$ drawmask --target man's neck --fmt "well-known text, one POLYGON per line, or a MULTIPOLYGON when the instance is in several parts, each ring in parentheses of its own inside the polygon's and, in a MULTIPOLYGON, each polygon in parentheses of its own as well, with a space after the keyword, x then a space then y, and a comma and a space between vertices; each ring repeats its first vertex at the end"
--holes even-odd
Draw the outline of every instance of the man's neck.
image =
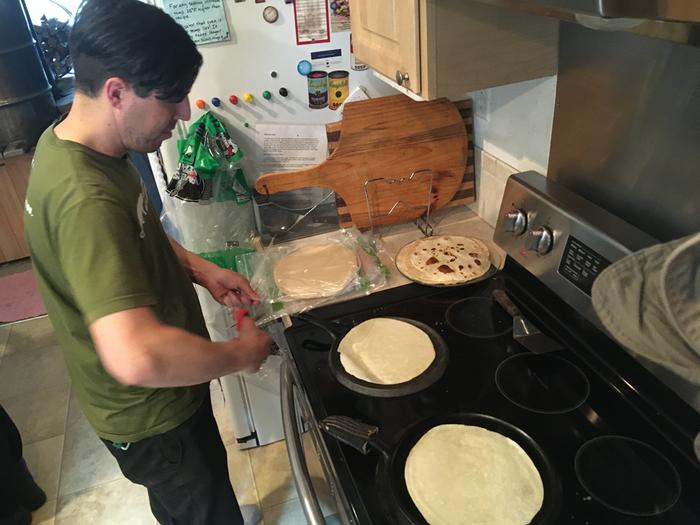
POLYGON ((92 99, 80 93, 76 93, 71 109, 66 118, 54 127, 54 133, 59 139, 76 142, 105 155, 118 158, 123 157, 127 152, 122 143, 111 116, 110 112, 104 110, 100 103, 99 99, 92 99))

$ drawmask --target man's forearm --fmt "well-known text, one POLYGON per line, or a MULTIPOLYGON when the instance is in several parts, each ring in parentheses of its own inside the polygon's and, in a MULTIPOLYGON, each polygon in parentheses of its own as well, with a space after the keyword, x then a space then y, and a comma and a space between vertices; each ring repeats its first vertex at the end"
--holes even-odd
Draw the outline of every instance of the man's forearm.
POLYGON ((268 335, 256 328, 253 320, 243 320, 238 337, 227 341, 213 342, 179 328, 162 324, 150 307, 140 307, 110 314, 94 321, 89 327, 91 336, 101 362, 106 371, 122 384, 150 387, 166 387, 194 385, 237 371, 255 371, 268 354, 270 341, 268 335))
POLYGON ((106 370, 121 383, 138 386, 157 387, 188 386, 201 383, 243 369, 245 352, 237 339, 219 343, 215 343, 181 329, 158 323, 145 308, 140 314, 144 325, 140 328, 129 313, 116 313, 105 320, 98 320, 91 327, 92 336, 102 363, 106 370))
POLYGON ((151 331, 142 338, 139 351, 145 358, 145 365, 139 371, 138 376, 133 378, 139 386, 158 387, 187 386, 207 382, 217 377, 241 370, 242 366, 241 356, 242 350, 237 340, 215 343, 177 328, 161 325, 157 330, 151 331))
POLYGON ((178 258, 178 259, 189 275, 193 283, 202 284, 202 276, 207 270, 209 266, 214 264, 187 250, 176 241, 169 236, 167 236, 170 243, 178 258))

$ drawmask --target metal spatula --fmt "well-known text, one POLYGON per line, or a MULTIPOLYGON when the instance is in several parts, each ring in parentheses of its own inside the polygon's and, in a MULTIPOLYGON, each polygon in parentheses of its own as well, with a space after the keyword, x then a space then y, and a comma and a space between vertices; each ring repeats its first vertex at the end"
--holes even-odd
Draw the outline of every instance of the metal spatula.
POLYGON ((561 344, 543 333, 536 326, 526 319, 520 311, 503 290, 494 290, 492 294, 494 299, 501 307, 513 317, 513 337, 515 341, 519 343, 532 352, 538 354, 546 353, 563 349, 561 344))

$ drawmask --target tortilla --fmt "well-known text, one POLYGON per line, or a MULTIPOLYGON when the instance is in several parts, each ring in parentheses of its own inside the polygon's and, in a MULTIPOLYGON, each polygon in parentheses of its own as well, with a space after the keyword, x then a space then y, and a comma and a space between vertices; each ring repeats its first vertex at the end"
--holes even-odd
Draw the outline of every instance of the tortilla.
POLYGON ((375 318, 366 321, 352 328, 339 343, 340 361, 346 372, 358 378, 371 383, 391 385, 410 381, 424 372, 434 360, 436 353, 430 337, 422 330, 407 322, 388 318, 375 318))
POLYGON ((281 258, 274 267, 273 274, 276 285, 283 294, 296 299, 307 299, 332 296, 344 290, 356 277, 359 267, 358 261, 355 252, 339 243, 307 246, 294 251, 281 258))
POLYGON ((540 509, 544 499, 544 488, 539 472, 526 452, 514 441, 500 434, 480 427, 457 424, 447 424, 434 427, 424 434, 411 450, 405 464, 404 473, 407 489, 414 503, 428 523, 432 525, 464 525, 477 523, 481 525, 528 525, 540 509))
POLYGON ((402 274, 408 278, 419 283, 437 285, 448 285, 463 284, 480 277, 488 271, 491 265, 488 247, 480 239, 448 235, 422 238, 408 244, 401 249, 397 255, 396 260, 397 267, 402 274))

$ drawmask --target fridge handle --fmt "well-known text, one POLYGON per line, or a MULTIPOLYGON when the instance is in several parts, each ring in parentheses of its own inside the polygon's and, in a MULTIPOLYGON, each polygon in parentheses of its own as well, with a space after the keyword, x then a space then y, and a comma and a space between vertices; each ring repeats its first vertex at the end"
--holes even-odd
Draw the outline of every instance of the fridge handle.
POLYGON ((305 460, 303 446, 299 430, 294 398, 294 389, 296 382, 289 364, 285 360, 280 377, 281 405, 282 419, 287 448, 292 474, 308 525, 324 525, 325 523, 305 460))

